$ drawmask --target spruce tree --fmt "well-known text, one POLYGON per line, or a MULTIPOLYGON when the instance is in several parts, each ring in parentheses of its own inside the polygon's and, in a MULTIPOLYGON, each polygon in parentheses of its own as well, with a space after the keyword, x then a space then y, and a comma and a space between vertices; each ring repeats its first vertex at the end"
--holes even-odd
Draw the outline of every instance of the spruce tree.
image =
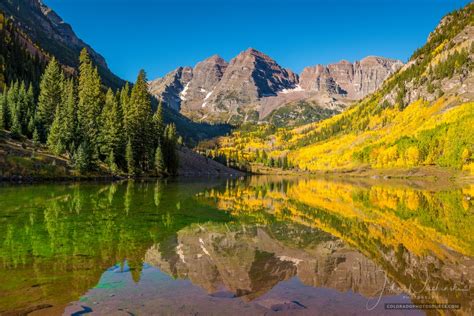
POLYGON ((75 85, 73 79, 70 79, 65 82, 62 94, 62 100, 64 108, 63 113, 62 131, 63 135, 62 135, 65 148, 71 155, 75 150, 74 146, 78 143, 77 134, 77 101, 76 96, 75 85))
POLYGON ((54 119, 49 132, 47 140, 47 143, 50 149, 56 154, 62 154, 68 150, 71 155, 74 151, 74 142, 76 130, 76 105, 74 88, 74 84, 72 80, 65 81, 63 85, 63 90, 61 95, 62 99, 61 105, 56 108, 54 119))
POLYGON ((62 124, 64 120, 63 110, 60 105, 58 105, 55 112, 54 119, 49 131, 47 139, 48 148, 57 155, 59 155, 63 153, 66 147, 64 143, 63 132, 62 124))
POLYGON ((18 116, 18 121, 20 126, 21 132, 21 134, 26 135, 27 133, 28 119, 27 115, 28 109, 28 100, 26 87, 24 82, 21 82, 18 92, 17 108, 18 116))
POLYGON ((99 148, 99 119, 102 108, 103 98, 101 88, 101 80, 97 68, 94 67, 86 49, 84 48, 80 54, 79 78, 78 93, 79 98, 77 111, 78 121, 78 128, 81 132, 81 139, 89 144, 90 144, 92 153, 94 159, 98 158, 99 148))
POLYGON ((61 103, 62 86, 64 78, 63 74, 59 65, 54 56, 50 61, 42 77, 40 85, 40 91, 38 101, 37 115, 36 119, 40 129, 40 136, 41 140, 46 140, 47 134, 53 122, 56 109, 61 103))
POLYGON ((16 82, 8 89, 7 98, 7 103, 9 108, 10 120, 10 128, 11 136, 16 139, 20 138, 22 133, 21 126, 21 117, 20 108, 19 91, 20 91, 18 82, 16 82))
POLYGON ((162 174, 165 173, 166 168, 163 155, 161 146, 159 145, 158 145, 155 152, 155 159, 154 163, 155 169, 158 174, 162 174))
POLYGON ((157 144, 162 141, 163 136, 165 127, 164 120, 163 106, 161 100, 160 101, 158 106, 153 116, 153 123, 155 131, 154 130, 155 136, 155 145, 159 145, 157 144))
POLYGON ((90 170, 92 166, 91 157, 91 150, 89 144, 85 141, 80 144, 75 153, 74 158, 74 164, 76 169, 83 173, 90 170))
POLYGON ((118 165, 117 167, 115 156, 113 151, 111 151, 108 156, 106 160, 106 163, 110 170, 115 173, 116 172, 118 171, 118 165))
POLYGON ((127 122, 127 118, 129 114, 128 111, 129 111, 130 97, 130 88, 128 82, 127 82, 124 87, 120 90, 119 95, 119 102, 122 113, 123 125, 127 134, 128 137, 129 135, 129 128, 127 122))
POLYGON ((127 170, 129 175, 135 175, 136 170, 135 169, 135 164, 134 153, 132 145, 132 141, 129 139, 126 146, 126 151, 125 156, 127 164, 127 170))
POLYGON ((0 94, 0 129, 9 129, 10 126, 9 121, 9 108, 8 106, 6 93, 2 93, 4 94, 0 94))
POLYGON ((176 128, 174 124, 168 124, 165 129, 164 133, 163 148, 163 154, 166 168, 170 174, 174 175, 177 173, 179 165, 178 155, 176 150, 177 144, 177 137, 176 128))
POLYGON ((37 132, 35 116, 33 113, 29 118, 29 120, 27 130, 27 136, 32 139, 33 138, 33 134, 36 129, 37 132))
POLYGON ((36 104, 34 96, 33 86, 30 82, 26 95, 26 104, 27 108, 26 113, 26 117, 25 119, 27 123, 26 131, 26 135, 30 138, 32 138, 35 127, 36 122, 35 120, 36 104))
POLYGON ((133 87, 130 100, 126 114, 126 120, 128 127, 129 138, 132 144, 134 161, 139 171, 146 171, 151 168, 150 161, 153 156, 153 136, 151 102, 151 96, 149 95, 145 72, 141 70, 133 87))
POLYGON ((40 136, 37 128, 35 127, 32 135, 32 139, 34 144, 37 145, 40 143, 40 136))
POLYGON ((120 112, 119 105, 114 94, 110 88, 107 92, 105 99, 105 104, 101 116, 101 120, 102 124, 100 132, 100 138, 101 144, 100 151, 105 157, 109 157, 112 153, 115 158, 118 155, 122 144, 122 134, 123 136, 122 120, 120 112))

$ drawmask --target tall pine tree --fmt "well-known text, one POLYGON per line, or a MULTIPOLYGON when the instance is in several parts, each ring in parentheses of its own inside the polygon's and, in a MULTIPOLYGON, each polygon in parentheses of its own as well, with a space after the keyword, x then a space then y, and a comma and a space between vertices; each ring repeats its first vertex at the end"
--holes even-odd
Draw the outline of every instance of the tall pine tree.
POLYGON ((33 88, 33 84, 30 84, 26 95, 26 101, 27 107, 26 118, 27 124, 26 131, 26 135, 30 138, 32 138, 34 130, 36 126, 35 115, 36 117, 36 105, 34 93, 33 88))
POLYGON ((102 108, 103 100, 103 95, 101 89, 102 86, 100 77, 97 68, 93 66, 92 62, 86 49, 84 48, 81 52, 80 57, 78 95, 79 96, 77 113, 78 115, 78 128, 81 132, 80 138, 82 142, 85 142, 90 145, 93 158, 97 160, 99 152, 99 120, 102 108))
POLYGON ((66 147, 63 136, 64 110, 61 105, 57 105, 55 113, 53 123, 52 123, 47 137, 47 141, 48 147, 54 154, 59 155, 63 153, 66 147))
POLYGON ((20 111, 19 84, 17 80, 8 90, 7 97, 7 103, 9 108, 10 118, 10 129, 12 137, 16 138, 20 137, 21 133, 21 115, 20 111))
POLYGON ((165 129, 164 119, 163 106, 161 101, 160 101, 156 111, 155 112, 153 116, 154 140, 154 146, 156 147, 163 142, 164 129, 165 129))
POLYGON ((39 131, 41 140, 46 140, 47 134, 53 122, 56 109, 61 103, 62 86, 64 78, 61 68, 55 58, 53 57, 50 61, 42 77, 40 85, 40 90, 38 100, 37 116, 36 119, 39 127, 39 131))
POLYGON ((77 113, 77 104, 76 89, 75 84, 73 79, 70 79, 65 82, 62 95, 63 104, 64 108, 63 117, 62 127, 63 133, 64 143, 69 154, 72 155, 79 141, 77 135, 78 131, 77 126, 78 122, 77 113))
POLYGON ((123 115, 123 125, 127 133, 128 136, 129 134, 129 130, 130 130, 127 123, 127 118, 129 114, 128 115, 130 100, 130 87, 128 83, 128 81, 120 91, 119 94, 119 101, 120 105, 123 115))
POLYGON ((163 147, 162 147, 165 164, 168 172, 173 175, 177 174, 178 169, 179 165, 178 154, 176 149, 177 145, 177 137, 176 128, 173 123, 167 125, 165 129, 164 134, 163 147))
POLYGON ((55 116, 48 135, 47 142, 50 149, 57 154, 62 154, 67 151, 71 155, 75 149, 74 143, 76 131, 76 107, 74 85, 73 79, 64 81, 62 95, 62 102, 56 109, 55 116))
POLYGON ((151 98, 149 93, 144 70, 140 70, 137 80, 132 89, 130 103, 126 112, 126 118, 129 136, 133 150, 134 162, 138 171, 147 171, 152 167, 153 147, 153 138, 151 98))
POLYGON ((155 169, 158 175, 164 174, 166 170, 166 168, 163 155, 161 146, 159 144, 156 149, 155 154, 154 163, 155 169))
POLYGON ((125 157, 127 165, 127 170, 129 175, 135 175, 136 173, 136 165, 134 157, 134 152, 131 139, 129 139, 126 146, 125 157))
POLYGON ((119 104, 114 94, 110 88, 107 92, 105 99, 105 104, 101 116, 101 121, 102 123, 100 137, 101 144, 100 151, 102 156, 108 157, 107 160, 109 166, 116 163, 115 159, 119 156, 123 147, 123 136, 122 119, 119 104))
POLYGON ((5 93, 1 93, 0 96, 0 129, 9 129, 10 125, 10 120, 9 109, 7 101, 7 94, 5 93))
POLYGON ((28 100, 26 87, 24 82, 21 82, 18 92, 17 109, 18 121, 20 126, 21 134, 25 135, 27 134, 28 118, 27 116, 28 112, 28 100))

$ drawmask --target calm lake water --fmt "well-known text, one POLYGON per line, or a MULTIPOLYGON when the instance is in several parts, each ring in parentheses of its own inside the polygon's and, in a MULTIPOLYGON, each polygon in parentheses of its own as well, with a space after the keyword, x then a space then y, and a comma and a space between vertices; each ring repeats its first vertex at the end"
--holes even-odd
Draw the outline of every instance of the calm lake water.
POLYGON ((56 184, 0 187, 0 315, 28 314, 35 315, 261 315, 265 314, 340 315, 437 315, 436 310, 388 310, 385 305, 394 303, 435 304, 453 303, 460 304, 459 310, 446 310, 446 314, 473 314, 474 253, 474 185, 458 188, 427 190, 420 183, 362 182, 342 182, 311 178, 252 177, 238 180, 181 180, 150 182, 128 182, 108 184, 56 184))

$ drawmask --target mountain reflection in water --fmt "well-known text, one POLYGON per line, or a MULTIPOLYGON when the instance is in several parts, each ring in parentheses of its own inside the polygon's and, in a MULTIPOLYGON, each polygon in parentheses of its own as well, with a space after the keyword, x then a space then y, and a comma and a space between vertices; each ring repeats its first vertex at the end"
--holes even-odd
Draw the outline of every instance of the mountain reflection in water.
MULTIPOLYGON (((46 185, 0 188, 0 314, 68 314, 92 312, 99 314, 218 314, 222 313, 248 315, 278 312, 318 315, 383 313, 401 315, 408 311, 384 310, 384 303, 460 303, 461 310, 444 312, 471 315, 474 274, 474 187, 429 190, 401 183, 379 182, 350 183, 311 178, 252 177, 236 180, 133 182, 102 184, 46 185)), ((412 314, 438 314, 435 310, 418 311, 412 314)))

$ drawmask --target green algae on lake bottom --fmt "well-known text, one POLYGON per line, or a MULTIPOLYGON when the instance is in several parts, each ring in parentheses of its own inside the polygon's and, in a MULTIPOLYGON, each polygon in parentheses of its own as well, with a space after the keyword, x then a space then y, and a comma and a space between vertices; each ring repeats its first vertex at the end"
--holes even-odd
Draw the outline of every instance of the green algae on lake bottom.
MULTIPOLYGON (((159 313, 183 314, 191 312, 214 313, 225 309, 232 313, 262 313, 279 310, 292 310, 309 313, 325 307, 336 313, 347 311, 362 313, 367 310, 366 303, 380 295, 382 302, 460 303, 462 313, 472 313, 472 283, 474 279, 474 186, 445 190, 433 190, 381 183, 349 183, 302 177, 298 178, 253 177, 239 180, 200 180, 190 181, 127 182, 107 184, 56 184, 0 187, 0 313, 11 313, 51 306, 73 313, 82 310, 81 304, 102 315, 122 309, 140 314, 159 313), (321 295, 338 303, 328 305, 321 295)), ((382 303, 375 307, 384 312, 382 303)))

